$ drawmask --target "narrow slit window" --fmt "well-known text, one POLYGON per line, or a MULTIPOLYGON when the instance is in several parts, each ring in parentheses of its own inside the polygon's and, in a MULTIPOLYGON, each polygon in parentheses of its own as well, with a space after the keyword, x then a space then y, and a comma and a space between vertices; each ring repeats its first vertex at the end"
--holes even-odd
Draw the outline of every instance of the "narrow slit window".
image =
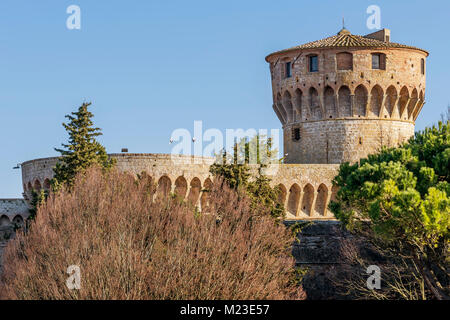
POLYGON ((299 141, 300 139, 300 128, 294 128, 293 133, 293 140, 295 141, 299 141))

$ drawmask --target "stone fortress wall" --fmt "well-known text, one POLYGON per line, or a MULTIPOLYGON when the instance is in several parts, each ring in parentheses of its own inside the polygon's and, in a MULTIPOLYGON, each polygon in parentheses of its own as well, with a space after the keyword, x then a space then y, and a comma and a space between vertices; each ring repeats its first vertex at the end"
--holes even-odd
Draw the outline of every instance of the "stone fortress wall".
MULTIPOLYGON (((414 124, 425 102, 425 62, 428 52, 418 48, 391 42, 388 28, 365 36, 354 35, 343 28, 338 34, 327 38, 270 54, 266 59, 270 66, 273 96, 273 108, 283 127, 285 164, 264 168, 265 172, 281 190, 280 201, 285 204, 288 220, 334 220, 327 207, 337 192, 332 185, 332 180, 337 173, 339 164, 345 162, 354 162, 378 150, 383 146, 395 146, 409 139, 414 133, 414 124)), ((171 192, 187 199, 201 208, 207 196, 203 189, 211 183, 209 168, 215 158, 208 158, 159 154, 133 154, 124 153, 109 155, 117 160, 117 169, 139 175, 144 171, 158 183, 158 192, 166 194, 171 192)), ((22 176, 25 200, 30 200, 32 190, 49 189, 56 157, 28 161, 22 164, 22 176)), ((255 165, 251 167, 254 177, 261 168, 255 165)))
MULTIPOLYGON (((273 108, 283 127, 285 164, 264 169, 274 185, 279 185, 281 190, 280 201, 284 203, 287 210, 287 219, 329 220, 334 218, 327 208, 329 202, 335 195, 337 190, 333 189, 332 180, 337 173, 339 164, 347 161, 354 162, 378 150, 383 146, 395 146, 405 141, 414 134, 414 123, 425 102, 425 62, 428 52, 418 48, 391 42, 388 28, 365 36, 354 35, 344 28, 334 36, 270 54, 265 59, 270 65, 273 96, 273 108)), ((117 160, 117 169, 135 174, 145 172, 157 181, 158 191, 166 194, 173 192, 201 207, 206 195, 202 190, 212 182, 209 168, 215 159, 180 155, 123 153, 109 155, 117 160)), ((47 158, 28 161, 22 164, 22 177, 25 200, 30 201, 32 190, 48 189, 57 158, 47 158)), ((252 165, 254 177, 260 168, 252 165)))
POLYGON ((0 227, 9 225, 13 223, 18 225, 22 225, 24 221, 28 218, 29 214, 29 206, 24 199, 0 199, 0 227))
POLYGON ((23 225, 26 220, 29 216, 29 209, 28 205, 24 199, 0 199, 0 269, 2 262, 2 255, 3 249, 6 245, 7 241, 13 237, 14 237, 14 228, 15 226, 19 227, 23 225))
MULTIPOLYGON (((390 30, 384 29, 366 36, 353 35, 343 28, 337 35, 270 54, 266 59, 270 66, 273 97, 273 108, 283 127, 284 164, 261 168, 257 165, 251 165, 252 176, 262 172, 272 179, 272 185, 281 187, 280 201, 285 204, 287 224, 293 223, 297 220, 311 220, 315 222, 303 229, 298 241, 293 246, 293 253, 297 263, 310 266, 313 270, 308 296, 319 298, 323 294, 327 271, 330 266, 341 263, 338 256, 341 240, 349 236, 340 230, 340 224, 327 208, 337 191, 331 182, 338 172, 339 163, 356 161, 378 151, 383 146, 395 146, 405 141, 414 134, 415 122, 425 102, 425 61, 429 53, 422 49, 390 42, 390 30)), ((207 193, 203 191, 213 181, 209 169, 215 158, 207 158, 161 154, 143 154, 124 153, 109 155, 117 160, 117 169, 137 175, 146 172, 157 184, 157 192, 164 194, 175 193, 202 208, 207 200, 207 193)), ((57 157, 32 160, 22 163, 23 200, 0 200, 0 237, 2 225, 19 219, 17 213, 25 220, 26 202, 30 202, 32 190, 49 189, 57 157)), ((306 281, 304 288, 309 289, 306 281)))
MULTIPOLYGON (((144 172, 156 181, 158 192, 165 194, 174 193, 196 204, 200 209, 206 200, 207 194, 203 191, 212 181, 212 176, 209 171, 210 165, 214 163, 215 158, 164 154, 144 154, 123 153, 109 155, 117 160, 116 167, 121 171, 136 175, 144 172)), ((332 213, 328 211, 327 206, 329 202, 334 196, 336 191, 332 186, 332 180, 337 173, 338 165, 313 164, 309 165, 299 164, 290 164, 286 165, 272 165, 260 170, 272 180, 272 185, 281 187, 280 201, 285 204, 287 211, 287 219, 291 220, 302 219, 327 220, 334 219, 332 213)), ((31 190, 50 189, 50 180, 53 176, 53 170, 58 158, 54 157, 27 161, 22 164, 22 178, 24 190, 24 199, 31 200, 31 190)), ((256 165, 250 165, 251 171, 255 177, 260 167, 256 165)))

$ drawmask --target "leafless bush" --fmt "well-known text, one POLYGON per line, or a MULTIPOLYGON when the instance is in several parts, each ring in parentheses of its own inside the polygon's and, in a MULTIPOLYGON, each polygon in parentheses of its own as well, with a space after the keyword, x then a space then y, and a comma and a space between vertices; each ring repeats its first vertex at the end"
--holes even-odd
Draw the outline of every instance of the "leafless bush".
POLYGON ((136 180, 128 174, 112 171, 104 175, 99 169, 90 169, 85 176, 78 176, 71 192, 62 189, 57 195, 50 195, 47 202, 40 207, 36 218, 27 233, 19 232, 14 240, 10 242, 4 253, 4 271, 0 286, 0 297, 8 299, 298 299, 304 297, 304 292, 293 282, 294 260, 290 254, 293 237, 284 226, 275 224, 269 215, 254 215, 245 196, 239 195, 220 182, 215 183, 209 195, 209 214, 200 214, 192 210, 192 206, 174 197, 157 197, 151 179, 144 177, 136 180), (65 283, 69 276, 66 272, 69 265, 78 265, 81 269, 81 290, 69 290, 65 283))
POLYGON ((414 262, 410 257, 394 255, 387 247, 380 246, 375 243, 370 243, 362 238, 354 237, 350 237, 342 241, 340 250, 341 266, 331 271, 331 278, 334 284, 341 295, 351 299, 392 300, 426 300, 428 295, 425 288, 424 281, 417 267, 414 262), (370 276, 367 272, 367 268, 371 265, 375 265, 379 267, 381 271, 381 285, 379 289, 372 289, 368 287, 367 280, 370 276))

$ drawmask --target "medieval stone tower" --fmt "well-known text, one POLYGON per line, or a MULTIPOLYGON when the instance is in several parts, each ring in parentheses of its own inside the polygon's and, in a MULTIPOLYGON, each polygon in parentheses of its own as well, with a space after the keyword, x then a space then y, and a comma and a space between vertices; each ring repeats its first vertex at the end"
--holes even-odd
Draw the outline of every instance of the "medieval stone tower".
POLYGON ((406 140, 414 134, 415 121, 424 104, 425 86, 425 71, 427 51, 414 47, 391 42, 388 28, 365 36, 354 35, 344 28, 337 35, 270 54, 266 59, 270 66, 273 95, 273 108, 282 124, 284 135, 285 163, 336 164, 348 161, 353 162, 378 150, 383 146, 394 146, 406 140))
MULTIPOLYGON (((281 191, 279 201, 285 205, 287 220, 335 220, 334 216, 328 209, 328 203, 336 197, 337 188, 331 183, 339 169, 339 163, 346 161, 353 162, 378 150, 383 146, 394 146, 414 135, 414 123, 424 103, 426 59, 429 53, 418 48, 390 42, 390 32, 386 29, 364 36, 353 35, 343 28, 337 35, 324 39, 270 54, 265 60, 270 63, 273 92, 273 107, 283 127, 285 161, 287 165, 276 166, 276 170, 266 172, 273 186, 277 185, 281 191)), ((120 170, 136 175, 145 172, 157 182, 159 192, 165 195, 174 193, 201 208, 206 206, 208 194, 204 191, 213 179, 209 169, 215 158, 205 158, 200 161, 193 161, 194 157, 157 154, 141 154, 123 153, 109 155, 117 160, 116 167, 120 170)), ((32 190, 49 189, 58 157, 29 160, 21 164, 24 200, 30 201, 32 190)), ((0 201, 0 226, 8 224, 14 219, 16 211, 11 212, 12 203, 2 208, 0 201)), ((256 165, 251 168, 256 175, 260 168, 256 165)))

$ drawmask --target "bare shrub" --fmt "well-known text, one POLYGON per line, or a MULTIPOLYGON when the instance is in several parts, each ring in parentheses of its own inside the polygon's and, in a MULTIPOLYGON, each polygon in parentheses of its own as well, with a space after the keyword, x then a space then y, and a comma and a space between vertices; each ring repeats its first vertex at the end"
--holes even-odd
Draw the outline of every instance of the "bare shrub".
POLYGON ((330 272, 330 277, 337 290, 341 295, 351 299, 366 300, 425 300, 430 296, 430 292, 426 289, 424 281, 417 266, 411 258, 407 256, 398 255, 397 251, 392 251, 388 248, 375 242, 369 242, 366 238, 360 237, 350 237, 342 241, 339 252, 342 264, 340 268, 336 268, 330 272), (381 273, 381 285, 379 289, 370 289, 367 284, 367 280, 369 276, 366 269, 371 265, 379 266, 381 273))
POLYGON ((19 232, 14 240, 9 243, 4 253, 4 272, 1 279, 0 296, 9 299, 298 299, 304 297, 303 291, 294 282, 294 260, 290 253, 293 236, 284 226, 275 224, 270 215, 253 215, 248 198, 231 190, 221 182, 214 182, 209 195, 210 213, 202 215, 192 209, 190 205, 174 197, 163 198, 157 197, 152 181, 145 176, 137 180, 128 174, 113 170, 105 174, 98 168, 88 170, 86 175, 77 177, 71 193, 61 190, 57 195, 51 194, 47 202, 39 207, 37 216, 27 233, 19 232), (81 269, 81 290, 69 290, 65 283, 69 276, 66 272, 69 265, 78 265, 81 269))

